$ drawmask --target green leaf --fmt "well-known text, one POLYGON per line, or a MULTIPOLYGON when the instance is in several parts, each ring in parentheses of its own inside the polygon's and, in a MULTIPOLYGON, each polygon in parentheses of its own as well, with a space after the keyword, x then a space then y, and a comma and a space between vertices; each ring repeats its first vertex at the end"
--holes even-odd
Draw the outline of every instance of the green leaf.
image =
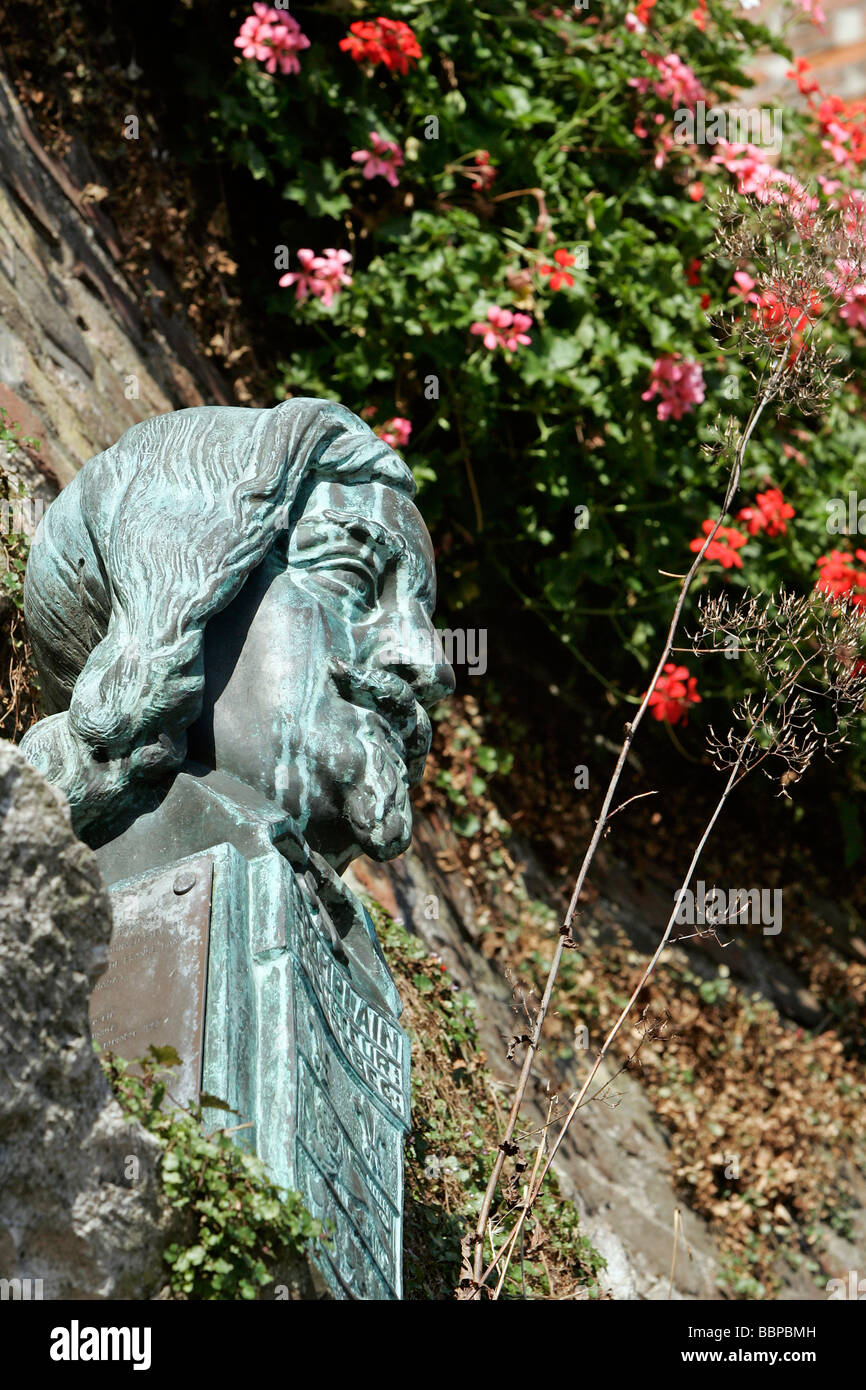
POLYGON ((182 1065, 181 1059, 174 1048, 170 1045, 162 1046, 151 1045, 148 1049, 148 1053, 159 1066, 168 1068, 182 1065))
POLYGON ((463 816, 455 818, 453 822, 453 828, 456 833, 463 837, 470 838, 476 835, 481 828, 481 823, 479 818, 475 813, 471 812, 463 816))
POLYGON ((237 1114, 241 1113, 232 1108, 227 1102, 209 1093, 203 1092, 199 1098, 199 1103, 202 1107, 237 1114))

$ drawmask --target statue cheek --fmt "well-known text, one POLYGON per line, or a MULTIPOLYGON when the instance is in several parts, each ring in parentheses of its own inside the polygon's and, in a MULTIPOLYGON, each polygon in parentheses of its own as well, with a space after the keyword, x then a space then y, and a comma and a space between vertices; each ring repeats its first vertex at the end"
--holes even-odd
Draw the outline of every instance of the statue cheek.
POLYGON ((292 632, 302 633, 301 641, 306 658, 315 661, 333 654, 343 660, 353 659, 357 654, 366 632, 332 594, 325 598, 317 590, 315 578, 297 570, 293 575, 290 570, 286 577, 288 581, 281 595, 281 604, 285 605, 286 616, 292 632))
POLYGON ((319 765, 327 770, 333 786, 345 789, 357 784, 364 774, 368 763, 368 752, 357 731, 357 721, 353 707, 347 705, 340 700, 332 714, 329 730, 324 738, 319 740, 319 765))
POLYGON ((335 697, 333 702, 314 711, 312 724, 293 716, 286 719, 283 738, 282 776, 291 809, 306 827, 328 819, 341 819, 347 794, 364 781, 368 762, 368 752, 357 731, 353 710, 335 697))

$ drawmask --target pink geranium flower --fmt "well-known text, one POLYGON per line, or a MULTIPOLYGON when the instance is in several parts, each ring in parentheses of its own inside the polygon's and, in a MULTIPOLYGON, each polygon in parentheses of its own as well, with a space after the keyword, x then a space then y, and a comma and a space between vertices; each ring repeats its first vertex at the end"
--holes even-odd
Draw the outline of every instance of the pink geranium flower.
POLYGON ((842 213, 843 225, 846 237, 862 250, 866 244, 866 196, 861 192, 851 189, 845 189, 839 197, 837 204, 842 213))
POLYGON ((279 280, 279 287, 295 287, 297 302, 302 302, 309 296, 321 299, 323 304, 328 308, 342 287, 353 284, 351 277, 344 272, 352 256, 346 251, 329 248, 317 255, 309 248, 299 249, 297 254, 301 267, 301 271, 285 273, 279 280))
POLYGON ((866 284, 858 281, 856 266, 850 261, 837 259, 835 263, 839 274, 838 278, 831 272, 827 272, 826 278, 835 296, 844 301, 839 310, 840 316, 851 328, 866 329, 866 284))
POLYGON ((706 397, 701 365, 695 361, 684 361, 679 353, 663 355, 652 364, 649 387, 640 398, 647 402, 658 395, 657 416, 658 420, 679 419, 696 405, 703 402, 706 397))
POLYGON ((394 449, 405 448, 409 441, 412 430, 412 423, 406 417, 393 417, 374 431, 382 441, 394 449))
POLYGON ((532 325, 531 316, 492 305, 487 314, 487 322, 476 322, 471 325, 470 333, 483 336, 484 346, 492 352, 501 346, 508 353, 517 351, 518 345, 527 345, 532 341, 527 331, 532 325))
POLYGON ((233 45, 242 50, 242 57, 264 62, 267 73, 273 74, 279 65, 281 74, 298 73, 301 69, 296 53, 310 47, 310 41, 303 33, 297 20, 286 12, 278 11, 263 3, 254 3, 253 8, 254 13, 246 18, 233 45))
POLYGON ((829 120, 825 127, 826 134, 831 138, 821 140, 821 147, 831 155, 835 162, 844 165, 851 159, 851 132, 835 120, 829 120))
POLYGON ((821 6, 818 0, 798 0, 800 7, 809 17, 814 25, 819 28, 823 28, 826 22, 826 15, 821 6))
POLYGON ((672 136, 666 133, 662 133, 653 160, 653 164, 656 169, 661 169, 666 162, 668 154, 675 144, 672 136))
POLYGON ((752 195, 763 204, 786 205, 798 220, 802 230, 807 230, 812 214, 818 207, 818 199, 808 193, 804 186, 792 175, 769 163, 763 151, 751 144, 718 140, 719 152, 712 156, 711 162, 720 165, 738 178, 737 191, 740 195, 752 195))
POLYGON ((371 150, 360 150, 353 153, 351 159, 362 166, 362 172, 365 179, 371 179, 377 176, 383 176, 392 187, 397 187, 399 182, 396 170, 404 164, 404 156, 399 144, 379 136, 377 132, 371 131, 369 135, 371 150))
POLYGON ((736 271, 733 276, 734 283, 730 288, 729 292, 740 296, 744 303, 759 303, 759 298, 754 292, 756 281, 744 271, 736 271))
POLYGON ((681 60, 677 54, 672 53, 663 57, 642 50, 642 56, 658 73, 656 80, 648 77, 630 78, 627 83, 644 95, 651 88, 657 97, 670 101, 674 107, 687 107, 694 110, 698 101, 707 99, 707 94, 692 68, 681 60))

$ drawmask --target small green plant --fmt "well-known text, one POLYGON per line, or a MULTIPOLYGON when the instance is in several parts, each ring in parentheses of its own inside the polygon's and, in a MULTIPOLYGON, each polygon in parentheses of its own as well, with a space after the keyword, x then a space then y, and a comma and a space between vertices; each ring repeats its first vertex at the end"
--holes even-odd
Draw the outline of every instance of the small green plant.
MULTIPOLYGON (((440 769, 435 776, 435 784, 444 790, 457 813, 452 822, 453 831, 466 838, 472 838, 482 830, 483 824, 479 811, 479 802, 488 795, 488 782, 493 776, 507 777, 513 769, 514 755, 484 743, 479 732, 468 723, 459 723, 453 733, 452 756, 451 765, 440 769)), ((488 808, 486 815, 488 822, 492 816, 500 833, 506 836, 510 833, 510 826, 492 808, 488 808)))
POLYGON ((0 578, 3 588, 19 610, 23 607, 23 579, 31 538, 23 531, 13 530, 10 525, 15 512, 14 505, 3 506, 26 496, 26 488, 12 476, 5 465, 16 450, 23 446, 39 449, 41 443, 37 438, 30 436, 22 437, 19 423, 11 420, 6 408, 0 407, 0 505, 5 523, 5 512, 9 513, 9 530, 5 524, 0 528, 0 542, 3 548, 2 565, 3 572, 0 578))
POLYGON ((207 1134, 201 1124, 202 1103, 211 1108, 230 1110, 224 1101, 205 1095, 197 1106, 162 1108, 169 1090, 172 1069, 181 1061, 172 1047, 151 1047, 146 1058, 130 1063, 110 1053, 100 1058, 107 1077, 126 1114, 141 1123, 162 1144, 161 1183, 172 1207, 182 1214, 182 1237, 171 1241, 164 1253, 171 1289, 176 1297, 199 1300, 255 1299, 261 1287, 271 1282, 277 1259, 305 1256, 312 1241, 323 1234, 321 1224, 310 1216, 298 1193, 282 1191, 272 1184, 260 1159, 233 1141, 230 1127, 207 1134))
POLYGON ((767 1291, 765 1283, 755 1278, 748 1265, 755 1260, 755 1250, 750 1250, 745 1255, 726 1252, 722 1257, 720 1271, 717 1278, 717 1286, 727 1297, 752 1301, 762 1300, 766 1297, 767 1291))
POLYGON ((26 496, 26 489, 7 466, 21 446, 39 449, 40 441, 31 435, 22 437, 19 423, 11 420, 6 409, 0 406, 0 734, 14 738, 37 718, 38 685, 22 617, 24 577, 31 539, 25 530, 13 528, 13 519, 24 512, 17 504, 26 496))

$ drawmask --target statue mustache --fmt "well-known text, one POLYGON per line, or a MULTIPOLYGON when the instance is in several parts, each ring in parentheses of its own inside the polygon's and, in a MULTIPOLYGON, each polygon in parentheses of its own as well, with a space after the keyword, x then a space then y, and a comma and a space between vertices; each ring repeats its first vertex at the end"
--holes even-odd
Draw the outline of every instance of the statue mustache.
POLYGON ((382 669, 352 666, 340 659, 331 659, 332 679, 341 697, 380 717, 385 724, 388 732, 396 734, 402 746, 401 756, 406 766, 410 786, 420 779, 431 742, 431 725, 426 711, 417 699, 409 683, 393 672, 382 669))

